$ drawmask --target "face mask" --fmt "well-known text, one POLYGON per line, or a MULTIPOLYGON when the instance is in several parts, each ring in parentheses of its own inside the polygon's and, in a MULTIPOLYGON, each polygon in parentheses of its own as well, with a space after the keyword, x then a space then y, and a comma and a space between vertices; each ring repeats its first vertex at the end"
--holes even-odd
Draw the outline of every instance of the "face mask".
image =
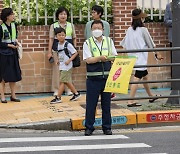
POLYGON ((92 31, 92 35, 95 37, 99 37, 102 36, 102 32, 103 34, 102 30, 99 30, 97 29, 92 31))

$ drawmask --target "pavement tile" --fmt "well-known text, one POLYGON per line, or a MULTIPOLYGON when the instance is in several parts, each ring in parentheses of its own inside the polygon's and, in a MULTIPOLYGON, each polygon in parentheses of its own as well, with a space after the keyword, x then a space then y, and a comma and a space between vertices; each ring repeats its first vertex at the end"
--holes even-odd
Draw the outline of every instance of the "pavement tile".
MULTIPOLYGON (((7 126, 9 124, 18 124, 20 122, 17 120, 6 120, 6 121, 7 126)), ((0 122, 0 124, 1 124, 1 123, 0 122)))
POLYGON ((28 118, 19 118, 18 121, 18 123, 26 123, 33 122, 28 118))
POLYGON ((39 116, 35 115, 30 115, 29 118, 32 122, 36 122, 43 121, 43 119, 40 119, 39 116))
POLYGON ((7 123, 7 120, 9 124, 9 121, 13 121, 17 119, 12 115, 1 115, 1 118, 0 118, 2 122, 3 123, 7 123))
MULTIPOLYGON (((82 129, 83 125, 81 124, 85 117, 85 103, 86 95, 82 94, 78 101, 68 101, 73 96, 62 96, 62 103, 56 104, 50 104, 50 101, 55 97, 51 96, 43 97, 38 96, 38 98, 30 97, 25 99, 21 98, 21 102, 17 103, 9 102, 5 104, 0 103, 0 125, 7 124, 19 124, 36 122, 49 121, 53 121, 67 119, 71 119, 71 121, 75 120, 79 123, 76 123, 76 129, 82 129)), ((175 110, 179 111, 180 108, 176 107, 175 108, 167 106, 166 103, 167 99, 159 99, 154 103, 148 103, 148 100, 136 100, 143 105, 140 107, 127 108, 127 101, 117 100, 120 98, 124 98, 129 97, 128 95, 116 94, 116 98, 112 101, 111 106, 111 110, 113 119, 115 124, 119 122, 123 125, 123 120, 125 120, 127 124, 134 124, 136 121, 136 112, 140 115, 144 112, 156 111, 175 110)), ((102 114, 100 102, 99 102, 97 107, 97 111, 96 118, 101 118, 101 114, 102 114)), ((156 94, 166 95, 170 94, 170 90, 165 91, 152 91, 156 94)), ((141 96, 148 96, 144 91, 137 92, 136 97, 141 96)), ((145 115, 143 115, 143 121, 145 121, 145 115)))

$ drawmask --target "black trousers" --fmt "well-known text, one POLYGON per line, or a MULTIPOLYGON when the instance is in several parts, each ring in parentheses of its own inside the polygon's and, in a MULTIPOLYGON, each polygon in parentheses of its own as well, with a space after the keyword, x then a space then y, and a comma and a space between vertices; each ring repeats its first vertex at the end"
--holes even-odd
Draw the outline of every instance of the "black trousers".
POLYGON ((96 80, 87 79, 86 84, 87 88, 86 101, 86 110, 85 125, 86 129, 94 130, 94 126, 93 125, 95 121, 95 114, 97 103, 98 103, 99 95, 101 95, 101 99, 102 117, 102 130, 111 129, 111 113, 110 109, 111 99, 111 93, 104 92, 103 93, 106 82, 106 79, 96 80))

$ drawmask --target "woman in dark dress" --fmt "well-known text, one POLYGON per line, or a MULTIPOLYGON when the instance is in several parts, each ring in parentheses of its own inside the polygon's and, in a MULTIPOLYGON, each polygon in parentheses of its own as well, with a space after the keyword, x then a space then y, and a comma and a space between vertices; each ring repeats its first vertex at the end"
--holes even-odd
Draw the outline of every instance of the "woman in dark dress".
POLYGON ((20 100, 16 98, 15 92, 15 88, 16 82, 20 81, 22 79, 21 76, 21 72, 19 64, 18 54, 17 50, 18 46, 17 37, 17 27, 15 23, 14 24, 15 16, 12 9, 10 8, 4 8, 1 13, 0 17, 3 23, 0 26, 0 82, 1 98, 1 102, 3 103, 7 103, 7 101, 5 98, 5 83, 9 82, 9 84, 11 91, 11 95, 10 100, 16 102, 20 102, 20 100))

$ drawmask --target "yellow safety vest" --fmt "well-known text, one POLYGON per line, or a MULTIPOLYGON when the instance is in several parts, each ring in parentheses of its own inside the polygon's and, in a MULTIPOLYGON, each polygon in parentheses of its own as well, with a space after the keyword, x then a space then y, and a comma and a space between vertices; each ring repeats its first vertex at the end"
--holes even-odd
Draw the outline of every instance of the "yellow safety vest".
MULTIPOLYGON (((87 40, 86 41, 87 44, 91 52, 93 57, 97 57, 102 55, 107 56, 112 55, 112 43, 110 38, 108 37, 103 36, 102 45, 101 49, 99 49, 95 42, 93 37, 91 37, 87 40)), ((87 66, 87 77, 100 78, 107 78, 108 75, 111 67, 111 62, 109 61, 105 62, 99 62, 92 64, 86 64, 87 66)))
POLYGON ((17 36, 16 32, 16 28, 15 23, 11 23, 11 33, 9 32, 7 27, 3 22, 1 25, 3 32, 2 42, 9 43, 15 42, 17 36))
POLYGON ((109 37, 105 37, 104 35, 102 42, 102 46, 101 49, 98 48, 95 42, 93 37, 91 37, 87 40, 86 41, 86 42, 88 45, 93 57, 97 57, 102 55, 107 56, 111 55, 112 51, 112 43, 110 38, 109 37))
MULTIPOLYGON (((66 39, 72 39, 73 31, 72 24, 69 22, 67 22, 66 25, 66 30, 65 28, 66 32, 66 39)), ((59 22, 55 22, 53 25, 55 30, 55 28, 59 28, 60 27, 59 22)))

